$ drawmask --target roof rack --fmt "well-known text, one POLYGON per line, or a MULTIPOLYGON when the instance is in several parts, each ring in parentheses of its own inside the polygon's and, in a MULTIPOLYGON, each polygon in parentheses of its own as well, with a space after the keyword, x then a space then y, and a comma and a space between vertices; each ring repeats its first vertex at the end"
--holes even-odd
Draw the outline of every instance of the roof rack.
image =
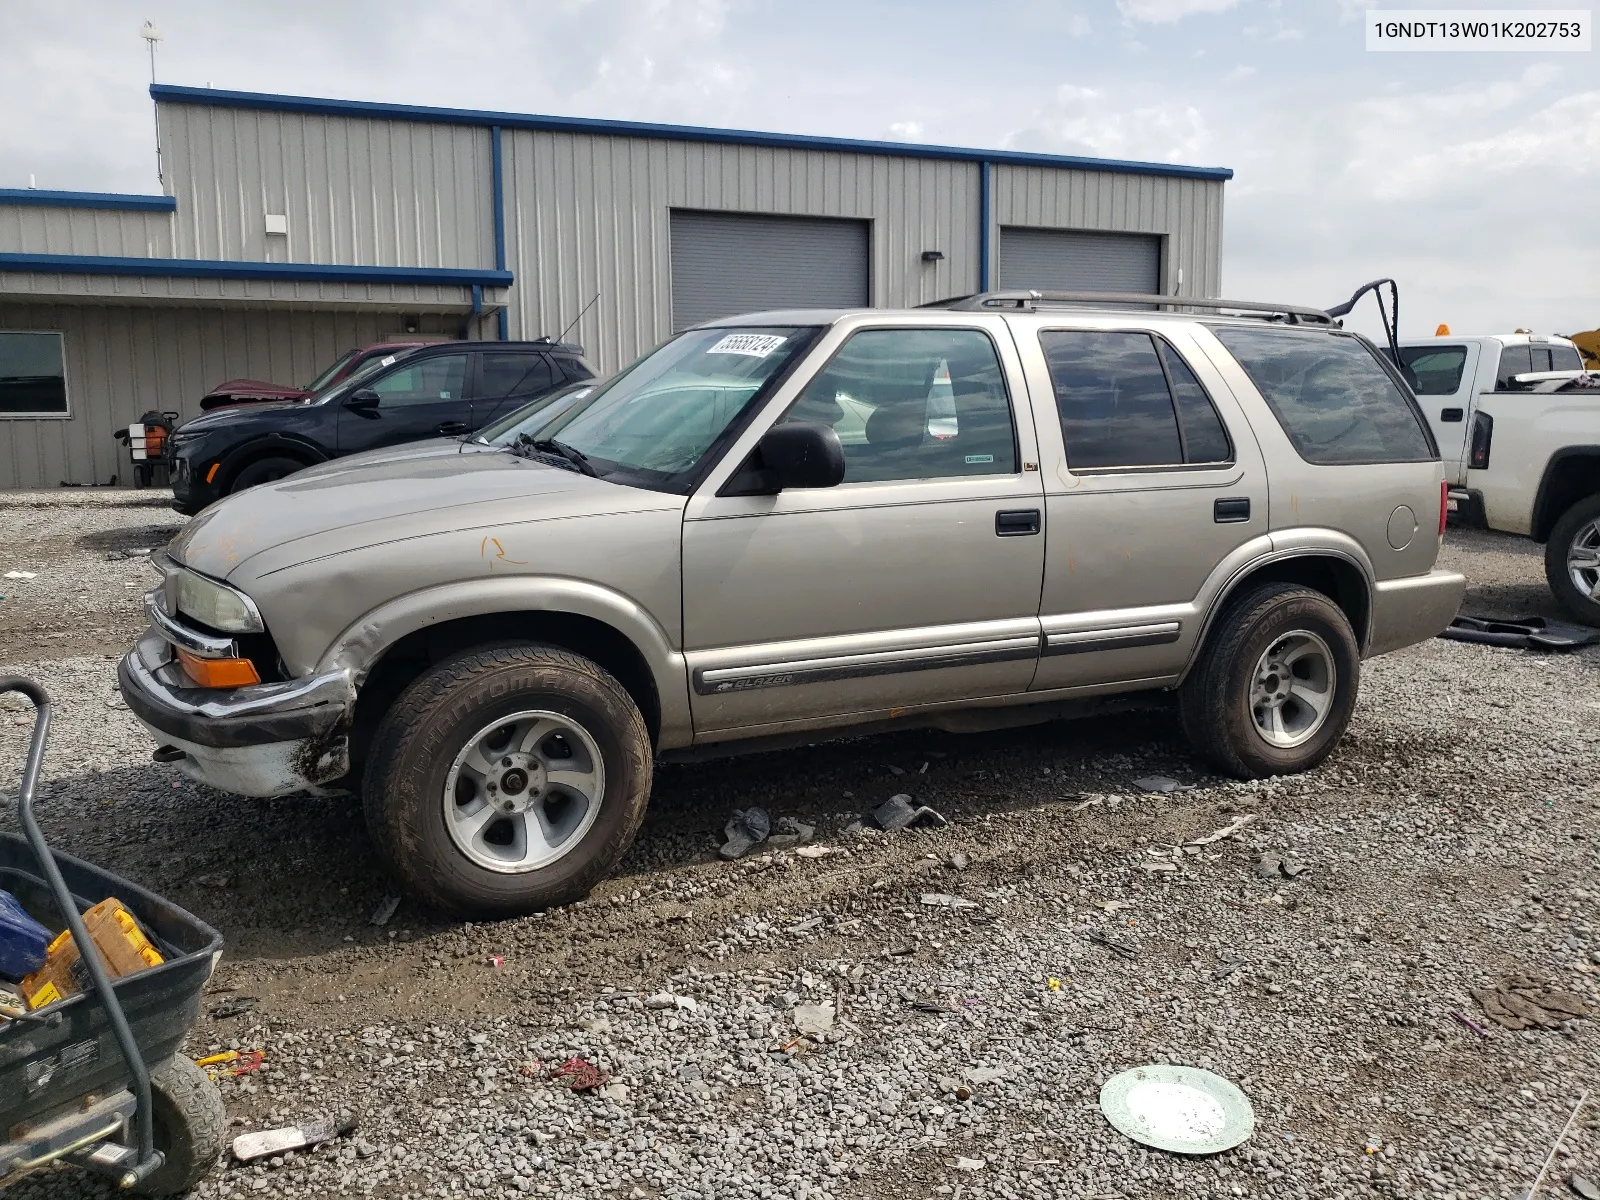
POLYGON ((1033 312, 1052 305, 1118 305, 1137 304, 1169 309, 1205 309, 1230 312, 1293 324, 1337 325, 1330 312, 1308 306, 1134 293, 1046 291, 1029 289, 994 291, 944 299, 919 306, 957 311, 980 311, 1000 309, 1033 312))

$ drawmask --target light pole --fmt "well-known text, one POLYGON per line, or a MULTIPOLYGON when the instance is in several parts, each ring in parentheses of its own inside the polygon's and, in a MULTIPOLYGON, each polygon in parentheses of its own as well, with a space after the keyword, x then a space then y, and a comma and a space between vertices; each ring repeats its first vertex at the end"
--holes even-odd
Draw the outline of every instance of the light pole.
MULTIPOLYGON (((147 19, 140 29, 140 36, 146 41, 149 54, 151 81, 152 85, 156 82, 155 59, 157 43, 162 40, 162 32, 147 19)), ((158 174, 158 181, 164 189, 164 179, 159 118, 159 106, 152 97, 155 119, 156 147, 158 174)))

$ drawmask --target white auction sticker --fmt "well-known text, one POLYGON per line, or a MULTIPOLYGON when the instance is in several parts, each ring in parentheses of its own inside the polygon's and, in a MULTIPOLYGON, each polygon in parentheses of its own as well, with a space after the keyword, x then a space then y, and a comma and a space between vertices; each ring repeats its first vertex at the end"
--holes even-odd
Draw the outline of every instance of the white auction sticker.
POLYGON ((1366 47, 1369 51, 1588 52, 1592 44, 1592 13, 1588 10, 1462 10, 1458 9, 1390 10, 1371 9, 1366 12, 1366 47))
POLYGON ((786 342, 787 338, 783 336, 763 334, 728 334, 707 350, 707 354, 731 354, 761 358, 767 357, 786 342))

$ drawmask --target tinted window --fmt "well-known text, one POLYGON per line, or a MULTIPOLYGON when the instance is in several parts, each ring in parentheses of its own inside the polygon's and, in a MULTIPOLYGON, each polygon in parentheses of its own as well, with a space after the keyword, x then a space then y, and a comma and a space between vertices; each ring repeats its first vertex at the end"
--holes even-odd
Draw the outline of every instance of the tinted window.
POLYGON ((1018 467, 1010 404, 996 350, 986 334, 973 330, 945 329, 866 330, 853 335, 809 384, 785 417, 784 422, 819 421, 835 428, 846 455, 846 483, 1015 473, 1018 467))
POLYGON ((458 401, 462 399, 467 366, 466 355, 438 355, 422 358, 399 367, 366 386, 378 393, 382 406, 387 408, 458 401))
POLYGON ((1402 362, 1410 368, 1414 389, 1418 395, 1452 395, 1459 389, 1467 355, 1466 346, 1445 346, 1441 347, 1402 347, 1400 351, 1402 362))
POLYGON ((532 395, 551 388, 555 381, 549 361, 544 355, 536 353, 484 352, 480 355, 479 379, 477 393, 479 399, 498 399, 509 396, 532 395))
POLYGON ((1518 390, 1522 385, 1514 384, 1513 377, 1518 374, 1530 373, 1533 369, 1530 349, 1527 345, 1502 347, 1496 379, 1496 390, 1518 390))
POLYGON ((1224 462, 1231 458, 1231 447, 1220 419, 1193 371, 1171 347, 1143 332, 1047 331, 1039 335, 1052 381, 1070 468, 1077 470, 1224 462))
POLYGON ((1583 369, 1581 357, 1575 346, 1555 346, 1550 349, 1552 361, 1551 369, 1557 371, 1575 371, 1583 369))
POLYGON ((1169 381, 1177 410, 1185 463, 1222 463, 1232 461, 1232 447, 1220 418, 1204 389, 1189 367, 1170 345, 1158 340, 1157 345, 1168 372, 1169 381))
POLYGON ((1215 326, 1214 333, 1253 380, 1297 450, 1308 463, 1329 464, 1424 461, 1436 457, 1413 404, 1364 341, 1354 336, 1304 330, 1215 326))
POLYGON ((57 333, 0 332, 0 416, 31 415, 66 415, 68 411, 63 358, 63 336, 57 333))

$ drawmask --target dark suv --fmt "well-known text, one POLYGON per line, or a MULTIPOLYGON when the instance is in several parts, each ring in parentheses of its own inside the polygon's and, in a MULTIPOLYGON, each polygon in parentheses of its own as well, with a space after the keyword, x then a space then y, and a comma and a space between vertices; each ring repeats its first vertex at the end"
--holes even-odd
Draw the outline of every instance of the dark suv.
POLYGON ((465 434, 560 386, 595 377, 579 347, 565 342, 444 342, 400 351, 374 359, 347 378, 301 402, 219 408, 187 422, 172 435, 174 509, 191 516, 222 497, 336 457, 431 437, 465 434))

